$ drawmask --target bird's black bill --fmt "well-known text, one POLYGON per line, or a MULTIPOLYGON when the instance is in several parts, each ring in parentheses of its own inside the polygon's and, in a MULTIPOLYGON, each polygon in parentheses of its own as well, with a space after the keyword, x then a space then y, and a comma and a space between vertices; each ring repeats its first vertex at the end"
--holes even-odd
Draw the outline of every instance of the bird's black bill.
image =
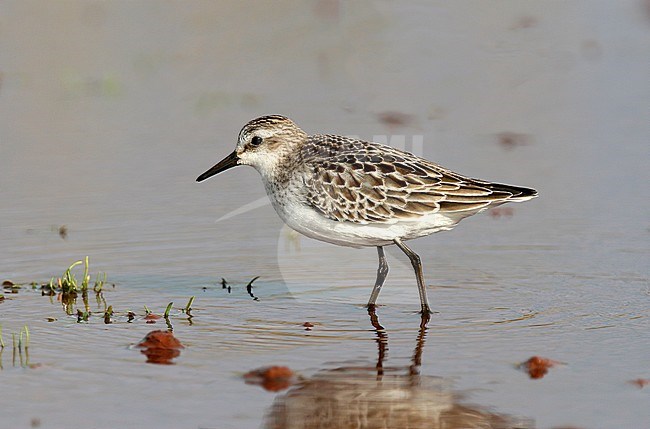
POLYGON ((233 152, 214 166, 199 176, 195 181, 200 182, 208 178, 226 170, 238 165, 238 157, 236 151, 233 152))

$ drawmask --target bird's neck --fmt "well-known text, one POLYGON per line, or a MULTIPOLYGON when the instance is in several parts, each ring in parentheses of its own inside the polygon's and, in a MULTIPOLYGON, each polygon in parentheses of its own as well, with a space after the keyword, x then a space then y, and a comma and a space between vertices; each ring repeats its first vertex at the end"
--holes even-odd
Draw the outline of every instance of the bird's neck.
POLYGON ((291 181, 292 177, 296 171, 302 164, 302 156, 301 152, 302 142, 296 142, 282 147, 281 152, 276 152, 278 156, 274 160, 269 159, 269 162, 259 166, 258 170, 260 174, 265 182, 275 183, 279 185, 286 184, 291 181))

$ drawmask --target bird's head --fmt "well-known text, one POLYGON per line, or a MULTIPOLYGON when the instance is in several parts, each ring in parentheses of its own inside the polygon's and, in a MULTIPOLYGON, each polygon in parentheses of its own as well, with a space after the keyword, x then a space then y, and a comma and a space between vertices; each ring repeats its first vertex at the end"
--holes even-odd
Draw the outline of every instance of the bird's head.
POLYGON ((257 118, 247 123, 240 132, 235 150, 229 155, 197 178, 198 182, 238 165, 250 165, 263 175, 271 175, 286 155, 297 148, 307 137, 306 133, 299 128, 294 122, 284 116, 276 115, 269 115, 257 118))

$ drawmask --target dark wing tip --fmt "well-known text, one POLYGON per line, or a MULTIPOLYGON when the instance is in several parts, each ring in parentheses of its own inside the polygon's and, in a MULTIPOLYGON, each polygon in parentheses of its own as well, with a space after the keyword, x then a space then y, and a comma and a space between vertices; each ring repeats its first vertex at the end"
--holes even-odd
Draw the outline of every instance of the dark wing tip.
POLYGON ((534 198, 538 196, 538 191, 534 189, 530 188, 522 187, 518 187, 516 188, 519 192, 519 193, 513 195, 513 198, 518 199, 529 199, 534 198))
POLYGON ((518 186, 502 184, 494 184, 489 188, 494 191, 507 192, 513 195, 507 199, 513 201, 525 201, 534 198, 538 196, 537 190, 530 188, 518 186))

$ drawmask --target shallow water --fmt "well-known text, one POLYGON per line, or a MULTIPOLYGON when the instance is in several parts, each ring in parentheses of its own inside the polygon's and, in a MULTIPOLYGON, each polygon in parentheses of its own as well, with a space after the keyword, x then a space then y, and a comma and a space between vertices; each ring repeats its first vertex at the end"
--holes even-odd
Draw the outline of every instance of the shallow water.
POLYGON ((394 409, 392 425, 415 427, 464 414, 500 427, 649 427, 648 391, 628 381, 650 378, 650 263, 649 142, 650 132, 650 23, 646 2, 481 2, 341 3, 334 1, 270 5, 215 2, 75 2, 5 1, 0 6, 0 280, 45 282, 87 254, 92 272, 107 271, 110 284, 102 295, 115 311, 112 325, 103 323, 104 302, 90 296, 91 321, 82 324, 64 312, 60 302, 26 286, 0 303, 0 322, 6 346, 1 356, 2 428, 59 428, 77 421, 96 428, 154 426, 176 428, 338 427, 342 418, 380 426, 387 408, 394 409), (455 230, 411 242, 423 261, 434 314, 425 332, 420 329, 417 292, 408 260, 395 249, 387 249, 391 272, 378 303, 379 331, 364 309, 376 271, 376 250, 338 248, 291 234, 265 202, 259 178, 252 169, 240 168, 198 185, 194 178, 232 150, 238 130, 247 120, 265 113, 283 113, 309 131, 362 136, 401 145, 464 174, 537 188, 541 198, 464 220, 455 230), (186 347, 171 365, 151 365, 134 345, 153 329, 167 329, 164 320, 146 324, 143 306, 161 314, 171 300, 173 333, 186 347), (287 365, 303 378, 287 391, 276 393, 243 383, 242 374, 267 365, 287 365), (561 362, 541 379, 532 379, 515 366, 536 354, 561 362), (29 362, 12 353, 11 337, 27 324, 30 331, 29 362), (383 112, 404 113, 403 124, 385 122, 383 112), (191 320, 179 310, 195 295, 191 320), (255 275, 253 287, 254 301, 244 287, 255 275), (306 412, 322 417, 309 427, 306 412), (220 286, 222 276, 232 285, 230 294, 220 286), (137 319, 127 323, 127 311, 136 311, 137 319), (367 402, 351 402, 350 392, 367 402), (503 140, 503 132, 522 136, 503 140))

